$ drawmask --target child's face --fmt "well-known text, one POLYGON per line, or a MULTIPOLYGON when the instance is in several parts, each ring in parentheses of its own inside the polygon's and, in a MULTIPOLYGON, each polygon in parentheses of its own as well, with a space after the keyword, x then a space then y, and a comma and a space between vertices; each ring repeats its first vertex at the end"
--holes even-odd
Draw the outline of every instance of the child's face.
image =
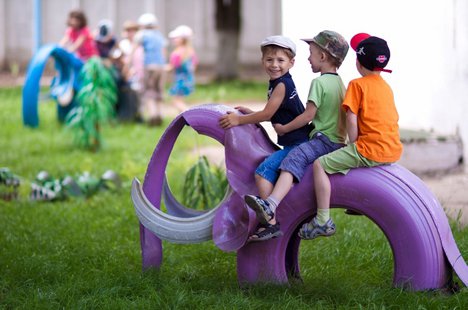
POLYGON ((185 40, 181 37, 177 37, 170 39, 172 40, 172 44, 175 46, 179 46, 183 45, 184 41, 185 40))
POLYGON ((269 52, 262 56, 262 63, 266 73, 268 74, 271 80, 281 77, 285 74, 293 67, 294 63, 294 59, 289 58, 287 54, 282 50, 277 50, 274 52, 269 52))
POLYGON ((79 29, 81 25, 81 24, 80 20, 74 17, 71 17, 68 22, 68 24, 71 28, 75 29, 79 29))
POLYGON ((321 71, 322 64, 325 56, 323 52, 319 47, 312 43, 310 43, 309 46, 309 50, 310 54, 308 60, 311 65, 312 70, 315 74, 316 73, 321 71))

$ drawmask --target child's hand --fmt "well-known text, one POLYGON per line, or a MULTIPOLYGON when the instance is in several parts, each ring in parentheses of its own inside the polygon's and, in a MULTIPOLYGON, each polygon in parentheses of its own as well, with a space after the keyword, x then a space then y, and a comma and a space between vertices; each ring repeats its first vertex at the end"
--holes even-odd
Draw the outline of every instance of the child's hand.
POLYGON ((234 108, 243 114, 250 114, 254 112, 250 109, 246 107, 241 106, 237 106, 234 108))
POLYGON ((277 136, 281 136, 288 132, 285 130, 285 126, 281 124, 277 123, 276 123, 272 125, 274 126, 273 127, 276 132, 279 135, 277 136))
POLYGON ((224 129, 232 128, 233 127, 239 125, 240 121, 239 120, 239 115, 236 113, 231 112, 227 112, 227 114, 219 118, 219 125, 224 129))

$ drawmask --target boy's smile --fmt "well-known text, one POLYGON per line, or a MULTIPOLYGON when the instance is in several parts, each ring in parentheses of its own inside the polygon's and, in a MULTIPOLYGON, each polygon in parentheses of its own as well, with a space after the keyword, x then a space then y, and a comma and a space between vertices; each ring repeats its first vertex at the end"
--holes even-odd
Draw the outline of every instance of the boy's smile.
POLYGON ((274 53, 269 53, 263 56, 262 63, 266 73, 268 74, 271 80, 277 79, 287 73, 294 64, 294 59, 290 59, 284 51, 279 50, 274 53))

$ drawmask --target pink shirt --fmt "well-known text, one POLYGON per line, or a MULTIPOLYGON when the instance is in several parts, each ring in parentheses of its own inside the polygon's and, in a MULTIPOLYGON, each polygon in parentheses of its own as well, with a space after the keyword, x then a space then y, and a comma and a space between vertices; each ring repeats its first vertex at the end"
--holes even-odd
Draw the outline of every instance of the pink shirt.
POLYGON ((77 56, 84 61, 94 56, 98 56, 98 52, 91 32, 88 27, 77 30, 70 27, 66 31, 66 35, 71 42, 75 42, 81 35, 85 35, 85 39, 83 43, 76 51, 77 56))

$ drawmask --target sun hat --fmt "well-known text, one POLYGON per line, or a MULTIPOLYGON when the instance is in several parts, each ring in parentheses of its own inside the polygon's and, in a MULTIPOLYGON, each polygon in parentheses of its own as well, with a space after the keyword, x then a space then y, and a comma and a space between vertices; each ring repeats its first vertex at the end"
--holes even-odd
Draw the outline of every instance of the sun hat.
POLYGON ((316 44, 321 48, 327 52, 337 60, 341 64, 344 60, 348 52, 349 46, 344 37, 335 31, 327 30, 322 31, 314 37, 310 39, 301 39, 308 43, 312 42, 316 44))
POLYGON ((193 32, 191 28, 185 25, 181 25, 177 27, 168 34, 168 37, 172 39, 175 38, 190 38, 193 34, 193 32))
POLYGON ((128 31, 129 30, 138 30, 139 26, 138 23, 135 22, 130 20, 128 20, 123 23, 123 29, 128 31))
POLYGON ((273 35, 275 36, 270 36, 264 39, 261 43, 261 47, 269 45, 273 45, 282 47, 291 50, 294 55, 296 55, 296 46, 294 42, 290 39, 284 36, 280 35, 273 35))
POLYGON ((390 58, 390 50, 388 46, 386 41, 378 37, 368 35, 367 37, 361 33, 354 36, 351 40, 353 48, 356 52, 357 58, 360 64, 367 69, 373 71, 381 71, 390 73, 393 71, 388 69, 384 69, 388 63, 390 58))
POLYGON ((141 26, 146 27, 150 26, 153 27, 157 26, 158 22, 158 21, 155 15, 151 13, 145 13, 141 15, 138 20, 138 24, 141 26))

